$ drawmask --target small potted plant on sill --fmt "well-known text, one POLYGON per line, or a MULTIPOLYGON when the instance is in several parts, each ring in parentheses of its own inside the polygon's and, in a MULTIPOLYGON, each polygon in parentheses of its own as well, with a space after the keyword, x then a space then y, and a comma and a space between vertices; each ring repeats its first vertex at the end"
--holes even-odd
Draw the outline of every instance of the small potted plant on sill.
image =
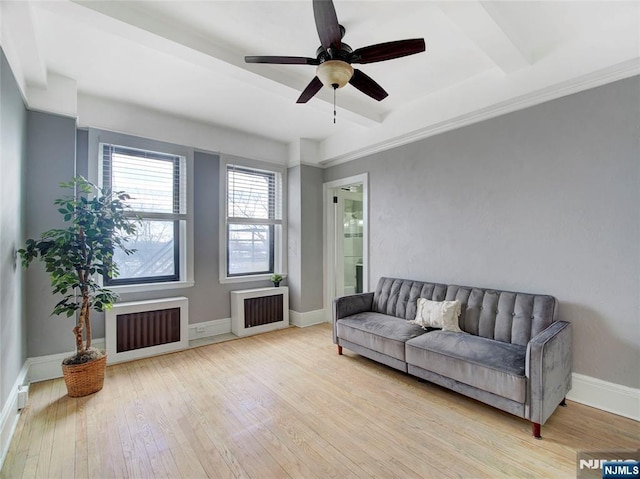
POLYGON ((90 310, 101 312, 111 307, 118 297, 116 293, 102 286, 99 277, 117 277, 118 269, 113 260, 114 248, 120 248, 128 255, 135 251, 124 247, 128 237, 136 233, 137 221, 126 214, 126 201, 131 197, 124 192, 114 192, 103 190, 82 177, 77 177, 66 183, 60 183, 62 188, 71 189, 74 193, 54 201, 66 224, 63 229, 52 229, 42 233, 39 240, 27 239, 25 248, 18 251, 25 269, 36 258, 45 263, 45 271, 49 274, 53 295, 62 295, 62 299, 54 307, 52 315, 76 316, 76 325, 72 331, 75 339, 76 353, 61 362, 69 397, 86 396, 102 389, 106 365, 106 353, 91 347, 92 338, 90 316, 90 310))
POLYGON ((275 287, 279 287, 280 283, 283 279, 283 277, 282 275, 277 273, 273 273, 270 278, 274 286, 275 287))

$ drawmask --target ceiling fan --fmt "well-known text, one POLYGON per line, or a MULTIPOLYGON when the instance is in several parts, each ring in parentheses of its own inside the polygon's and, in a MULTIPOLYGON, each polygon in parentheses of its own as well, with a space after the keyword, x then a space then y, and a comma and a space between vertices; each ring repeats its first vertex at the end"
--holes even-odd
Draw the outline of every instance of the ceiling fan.
POLYGON ((345 28, 339 24, 332 0, 313 0, 313 7, 315 22, 321 45, 316 52, 316 58, 288 56, 245 56, 245 63, 292 64, 317 65, 316 75, 307 86, 298 99, 296 103, 306 103, 325 85, 335 90, 344 86, 348 83, 379 102, 389 95, 381 86, 370 77, 361 71, 353 68, 350 64, 364 64, 388 60, 419 53, 425 51, 425 43, 423 38, 394 41, 372 45, 354 50, 341 40, 345 33, 345 28))

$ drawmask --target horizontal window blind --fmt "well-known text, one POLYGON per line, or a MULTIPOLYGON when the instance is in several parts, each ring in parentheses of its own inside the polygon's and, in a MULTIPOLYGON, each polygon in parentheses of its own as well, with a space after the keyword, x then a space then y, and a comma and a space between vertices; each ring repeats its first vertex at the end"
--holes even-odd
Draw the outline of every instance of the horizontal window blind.
POLYGON ((241 223, 248 222, 255 224, 281 224, 282 218, 282 196, 281 192, 282 184, 281 174, 276 172, 258 170, 231 164, 227 164, 227 215, 228 221, 241 223))
POLYGON ((185 219, 187 214, 186 189, 186 159, 181 156, 146 151, 123 147, 115 145, 103 144, 102 148, 104 185, 114 191, 126 191, 131 197, 128 204, 133 212, 148 218, 156 217, 166 219, 185 219))

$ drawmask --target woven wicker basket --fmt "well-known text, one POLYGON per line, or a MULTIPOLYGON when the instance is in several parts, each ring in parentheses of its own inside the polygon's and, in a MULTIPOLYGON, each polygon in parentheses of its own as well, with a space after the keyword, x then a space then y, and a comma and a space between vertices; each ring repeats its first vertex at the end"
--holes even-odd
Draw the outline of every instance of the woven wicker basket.
POLYGON ((80 397, 89 395, 95 393, 103 388, 107 357, 105 353, 103 357, 86 363, 74 365, 62 365, 63 374, 69 397, 80 397))

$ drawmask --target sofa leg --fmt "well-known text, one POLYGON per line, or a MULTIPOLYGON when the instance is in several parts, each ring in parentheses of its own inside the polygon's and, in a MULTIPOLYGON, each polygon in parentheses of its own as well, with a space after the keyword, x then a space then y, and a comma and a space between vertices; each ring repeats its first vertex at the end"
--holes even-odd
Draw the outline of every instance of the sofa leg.
POLYGON ((559 405, 563 407, 567 407, 566 398, 563 398, 563 399, 560 403, 559 405))
POLYGON ((342 355, 343 354, 342 351, 342 346, 338 345, 338 355, 342 355))
POLYGON ((541 434, 541 425, 538 423, 532 423, 532 435, 537 439, 542 439, 541 434))

